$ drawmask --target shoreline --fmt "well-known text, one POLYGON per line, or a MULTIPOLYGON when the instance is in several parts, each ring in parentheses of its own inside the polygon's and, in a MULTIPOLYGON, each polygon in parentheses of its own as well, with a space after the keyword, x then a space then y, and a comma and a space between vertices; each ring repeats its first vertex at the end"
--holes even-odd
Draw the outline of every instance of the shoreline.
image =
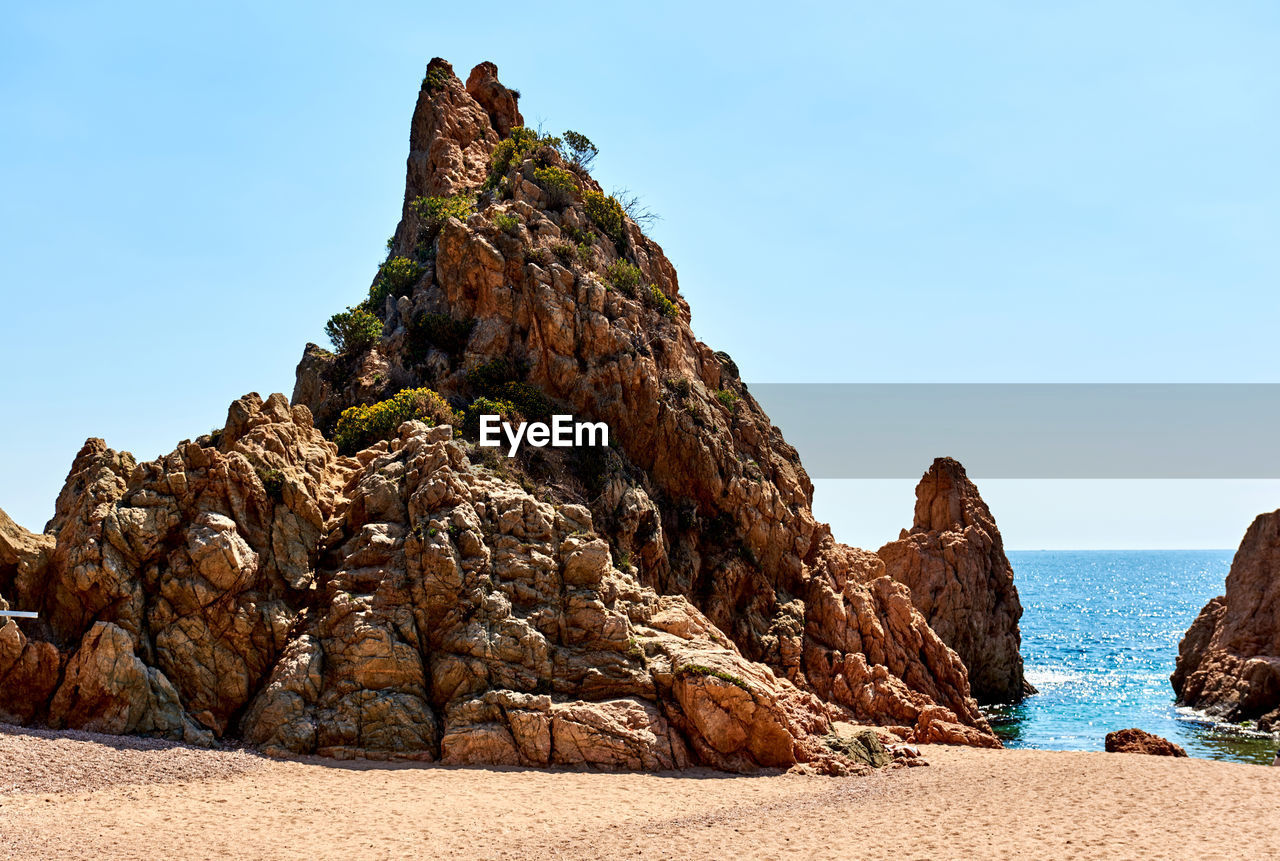
POLYGON ((1102 753, 922 746, 930 767, 883 771, 867 777, 836 778, 794 775, 741 776, 701 769, 654 773, 468 767, 319 759, 273 760, 245 751, 208 751, 135 739, 112 744, 44 731, 13 731, 0 733, 0 764, 11 785, 0 788, 0 856, 78 859, 165 857, 254 859, 291 856, 397 858, 427 852, 439 857, 520 858, 674 857, 1071 858, 1150 857, 1238 858, 1280 856, 1280 832, 1265 827, 1280 783, 1280 769, 1219 761, 1102 753), (116 777, 87 790, 37 783, 27 792, 14 779, 35 759, 43 770, 59 769, 59 759, 74 760, 83 775, 100 763, 116 777))

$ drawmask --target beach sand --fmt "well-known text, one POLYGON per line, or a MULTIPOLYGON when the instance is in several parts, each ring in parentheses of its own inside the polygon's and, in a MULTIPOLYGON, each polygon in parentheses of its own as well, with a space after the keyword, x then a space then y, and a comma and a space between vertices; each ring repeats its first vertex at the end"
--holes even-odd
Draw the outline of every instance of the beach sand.
POLYGON ((1280 858, 1280 768, 1141 755, 924 747, 930 766, 841 779, 788 775, 743 777, 707 771, 661 774, 609 773, 335 762, 329 760, 275 761, 238 751, 201 751, 154 741, 0 728, 0 857, 82 859, 312 858, 877 858, 910 859, 989 858, 1280 858))

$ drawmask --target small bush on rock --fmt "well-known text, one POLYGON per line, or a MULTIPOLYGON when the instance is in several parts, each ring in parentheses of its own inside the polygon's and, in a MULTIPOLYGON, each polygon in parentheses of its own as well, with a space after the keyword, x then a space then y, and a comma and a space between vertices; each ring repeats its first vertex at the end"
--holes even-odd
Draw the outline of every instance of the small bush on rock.
POLYGON ((348 354, 363 350, 377 341, 381 336, 383 327, 380 319, 362 308, 356 307, 334 315, 328 321, 325 328, 326 333, 338 354, 348 354))
POLYGON ((506 357, 497 357, 470 370, 466 376, 467 383, 479 393, 487 395, 495 394, 502 386, 517 379, 518 375, 516 369, 506 357))
POLYGON ((499 400, 513 404, 521 415, 527 420, 547 420, 552 414, 554 404, 536 387, 527 383, 512 381, 498 388, 497 393, 499 400))
POLYGON ((282 501, 285 476, 281 470, 262 466, 257 466, 256 471, 269 498, 277 502, 282 501))
POLYGON ((494 221, 495 225, 501 230, 506 233, 513 236, 518 233, 520 222, 519 218, 513 214, 509 213, 501 213, 495 216, 494 221))
POLYGON ((727 672, 702 665, 690 664, 680 668, 679 673, 715 678, 733 685, 749 693, 752 692, 744 680, 727 672))
POLYGON ((426 237, 432 240, 446 220, 451 216, 465 222, 474 208, 475 200, 471 194, 460 194, 451 196, 434 196, 418 197, 410 205, 420 219, 426 237))
POLYGON ((642 274, 639 268, 625 259, 619 259, 612 264, 604 271, 605 278, 609 285, 620 292, 630 297, 635 297, 637 290, 641 283, 642 274))
POLYGON ((737 406, 739 398, 737 394, 730 390, 723 389, 716 392, 717 399, 730 413, 736 413, 737 406))
POLYGON ((672 319, 676 319, 679 315, 679 306, 665 295, 656 285, 650 284, 648 288, 648 297, 649 303, 665 316, 672 319))
POLYGON ((429 65, 425 74, 422 86, 426 88, 429 92, 436 92, 444 89, 450 78, 450 74, 441 66, 433 67, 429 65))
POLYGON ((588 189, 583 194, 586 214, 595 225, 618 246, 625 244, 625 225, 623 208, 617 200, 600 192, 588 189))
POLYGON ((562 153, 572 165, 582 170, 589 170, 598 153, 598 149, 585 135, 569 129, 562 136, 562 153))
POLYGON ((410 294, 413 287, 422 276, 424 268, 416 262, 405 257, 394 257, 382 264, 371 288, 367 299, 362 305, 365 309, 376 315, 381 315, 387 296, 396 298, 410 294))
POLYGON ((410 357, 416 361, 424 360, 432 347, 439 349, 455 361, 459 358, 465 349, 474 325, 473 320, 456 320, 446 314, 425 313, 419 312, 408 325, 408 334, 407 343, 410 357))
POLYGON ((554 208, 561 208, 573 201, 577 188, 577 183, 573 175, 569 172, 557 167, 543 167, 534 170, 534 180, 547 194, 550 206, 554 208))
POLYGON ((551 246, 551 253, 563 264, 567 266, 573 263, 577 256, 575 247, 569 243, 559 242, 551 246))
POLYGON ((522 126, 513 128, 507 138, 499 143, 491 156, 489 177, 486 182, 486 188, 494 188, 513 165, 517 165, 541 146, 559 147, 560 139, 549 136, 541 136, 534 130, 522 126))
POLYGON ((463 428, 465 433, 472 437, 478 437, 480 430, 480 418, 484 415, 499 415, 502 421, 515 425, 525 420, 516 406, 509 401, 481 396, 474 401, 466 408, 463 420, 463 428))
POLYGON ((454 424, 457 420, 457 414, 442 397, 434 391, 426 387, 403 390, 391 398, 374 404, 350 407, 342 412, 336 427, 334 440, 342 454, 353 454, 383 439, 390 439, 403 422, 413 420, 423 421, 432 426, 439 424, 454 424))

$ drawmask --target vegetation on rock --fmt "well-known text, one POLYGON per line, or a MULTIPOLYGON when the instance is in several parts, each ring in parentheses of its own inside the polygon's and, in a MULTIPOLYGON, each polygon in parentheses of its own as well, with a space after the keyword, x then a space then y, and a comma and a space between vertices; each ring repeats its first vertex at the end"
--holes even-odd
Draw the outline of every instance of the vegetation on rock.
POLYGON ((397 256, 386 261, 380 266, 367 298, 361 307, 376 315, 381 313, 387 297, 398 298, 409 294, 424 272, 423 266, 414 261, 402 256, 397 256))
POLYGON ((569 129, 562 136, 563 146, 562 150, 568 161, 575 167, 583 171, 589 170, 598 154, 598 149, 585 135, 569 129))
POLYGON ((578 188, 577 182, 571 173, 560 168, 549 166, 534 170, 534 179, 547 194, 549 205, 553 208, 562 208, 573 200, 578 188))
POLYGON ((455 412, 441 396, 430 388, 404 389, 391 398, 374 404, 353 406, 343 411, 336 427, 334 440, 342 454, 353 454, 383 439, 390 439, 403 422, 414 420, 422 421, 430 425, 455 423, 457 417, 455 412))
POLYGON ((642 274, 638 267, 624 259, 618 259, 606 269, 604 274, 606 282, 613 288, 630 297, 635 297, 642 280, 642 274))
POLYGON ((465 410, 462 425, 464 432, 470 437, 478 437, 480 430, 480 420, 483 415, 497 415, 503 421, 514 425, 524 421, 524 417, 520 412, 516 405, 509 401, 481 396, 473 401, 465 410))
POLYGON ((382 333, 383 326, 381 320, 362 307, 354 307, 333 315, 325 325, 326 334, 339 354, 348 354, 362 350, 376 342, 382 333))
POLYGON ((616 199, 600 192, 589 189, 583 194, 586 214, 597 227, 618 246, 625 245, 625 214, 621 205, 616 199))
POLYGON ((648 288, 648 300, 651 305, 657 309, 660 313, 669 318, 674 319, 679 316, 679 308, 677 304, 672 301, 655 285, 650 284, 648 288))

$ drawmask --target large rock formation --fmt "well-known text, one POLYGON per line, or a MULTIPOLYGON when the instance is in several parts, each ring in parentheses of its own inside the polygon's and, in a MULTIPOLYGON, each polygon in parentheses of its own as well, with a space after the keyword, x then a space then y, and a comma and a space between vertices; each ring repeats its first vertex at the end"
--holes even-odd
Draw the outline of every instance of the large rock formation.
POLYGON ((382 337, 336 356, 309 344, 299 366, 293 406, 281 395, 236 400, 223 430, 143 465, 93 439, 80 451, 44 536, 32 536, 0 519, 0 594, 42 614, 39 622, 0 628, 0 710, 7 719, 205 740, 234 735, 276 751, 475 763, 574 764, 658 770, 695 763, 736 770, 797 765, 828 772, 856 770, 844 722, 884 725, 905 740, 999 746, 971 695, 964 663, 934 632, 878 556, 836 543, 811 512, 812 487, 796 455, 751 396, 731 359, 694 339, 673 265, 586 172, 545 139, 527 147, 514 94, 499 83, 492 63, 474 69, 465 87, 438 58, 429 65, 412 122, 404 208, 387 257, 412 279, 377 293, 382 337), (450 427, 407 422, 368 449, 342 454, 330 439, 342 410, 427 385, 460 407, 514 385, 530 405, 610 424, 609 448, 531 449, 511 460, 464 441, 450 427))
POLYGON ((939 637, 958 653, 968 669, 971 691, 980 703, 1014 703, 1035 690, 1024 678, 1018 623, 1022 612, 1011 566, 1005 554, 1001 536, 990 511, 960 463, 950 458, 937 458, 917 486, 914 522, 910 531, 904 530, 899 540, 885 545, 878 552, 890 577, 909 587, 913 602, 939 637))
POLYGON ((1226 595, 1213 598, 1203 608, 1180 643, 1176 668, 1170 679, 1180 702, 1234 722, 1257 718, 1260 729, 1280 729, 1280 510, 1258 516, 1246 533, 1234 557, 1226 581, 1226 595))

